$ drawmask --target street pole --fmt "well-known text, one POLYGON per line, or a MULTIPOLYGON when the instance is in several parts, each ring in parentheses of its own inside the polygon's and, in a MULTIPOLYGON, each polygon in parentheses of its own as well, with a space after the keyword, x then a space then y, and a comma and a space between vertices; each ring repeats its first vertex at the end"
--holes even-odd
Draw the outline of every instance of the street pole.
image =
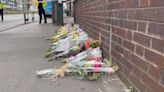
POLYGON ((23 7, 22 11, 23 10, 24 22, 26 25, 26 20, 25 7, 25 2, 26 1, 22 0, 22 9, 23 7))
POLYGON ((56 23, 56 5, 58 1, 57 0, 53 0, 51 1, 52 3, 52 22, 55 23, 56 23))

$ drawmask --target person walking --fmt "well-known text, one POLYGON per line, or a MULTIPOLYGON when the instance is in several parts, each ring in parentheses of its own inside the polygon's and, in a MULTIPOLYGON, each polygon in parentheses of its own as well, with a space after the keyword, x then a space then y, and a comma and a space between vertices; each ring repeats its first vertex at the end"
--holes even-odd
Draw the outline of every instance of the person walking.
POLYGON ((42 21, 42 14, 44 18, 44 23, 47 23, 47 20, 44 8, 46 7, 46 2, 42 0, 38 0, 37 4, 39 16, 39 22, 41 25, 42 21))
POLYGON ((0 0, 0 12, 2 23, 3 21, 3 13, 4 5, 3 2, 2 4, 0 0))

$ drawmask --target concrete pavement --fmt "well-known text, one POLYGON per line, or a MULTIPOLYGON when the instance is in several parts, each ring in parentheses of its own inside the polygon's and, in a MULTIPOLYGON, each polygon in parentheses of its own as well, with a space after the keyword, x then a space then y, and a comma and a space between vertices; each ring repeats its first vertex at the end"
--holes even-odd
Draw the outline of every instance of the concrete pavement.
MULTIPOLYGON (((9 14, 8 15, 4 15, 4 21, 2 22, 0 18, 0 31, 5 31, 19 26, 24 25, 24 18, 23 14, 11 14, 13 15, 9 14)), ((35 19, 38 20, 38 16, 36 15, 35 14, 35 19)), ((31 19, 31 15, 29 17, 30 19, 30 23, 32 20, 31 19)))
POLYGON ((4 17, 5 21, 17 20, 18 19, 23 19, 23 14, 6 14, 8 15, 4 14, 4 17))
POLYGON ((1 32, 0 33, 0 92, 101 92, 113 92, 123 92, 122 90, 125 88, 121 81, 118 79, 116 75, 112 75, 112 76, 107 75, 101 79, 97 81, 89 81, 73 79, 68 77, 61 79, 60 78, 53 82, 49 80, 44 80, 36 77, 35 73, 37 69, 38 70, 46 69, 55 67, 59 67, 63 64, 62 63, 58 61, 50 62, 43 58, 43 56, 46 50, 49 46, 49 42, 45 40, 45 38, 54 34, 53 30, 55 29, 55 26, 51 24, 43 24, 39 25, 38 23, 34 23, 22 26, 9 30, 1 32), (117 79, 110 82, 111 79, 117 79), (98 91, 98 89, 102 89, 100 90, 98 91))

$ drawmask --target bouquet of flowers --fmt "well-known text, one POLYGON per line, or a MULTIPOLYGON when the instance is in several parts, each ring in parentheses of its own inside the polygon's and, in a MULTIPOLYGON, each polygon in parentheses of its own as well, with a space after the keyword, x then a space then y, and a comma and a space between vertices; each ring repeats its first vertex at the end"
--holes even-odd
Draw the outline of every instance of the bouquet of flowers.
POLYGON ((48 38, 48 40, 50 40, 52 44, 52 46, 48 49, 46 55, 44 56, 50 59, 48 60, 52 60, 60 57, 64 58, 64 60, 66 64, 57 69, 57 68, 48 69, 39 71, 36 72, 37 76, 38 76, 45 79, 55 79, 59 77, 72 76, 76 76, 81 79, 93 80, 97 80, 102 77, 100 76, 105 73, 109 73, 110 74, 115 72, 118 71, 119 67, 114 65, 113 66, 112 60, 103 59, 102 52, 99 42, 96 40, 91 39, 89 38, 87 33, 80 28, 79 29, 79 25, 75 25, 67 24, 59 29, 57 35, 56 35, 53 37, 48 38))
POLYGON ((38 76, 44 78, 52 79, 58 77, 64 77, 65 75, 69 75, 73 76, 75 75, 80 77, 84 79, 91 80, 96 80, 100 78, 102 73, 113 73, 117 71, 118 69, 118 67, 116 66, 114 66, 110 63, 108 63, 112 61, 103 60, 105 61, 103 63, 102 57, 102 53, 100 49, 100 47, 92 49, 93 48, 87 49, 87 50, 80 53, 73 57, 67 58, 66 60, 66 64, 60 68, 58 69, 51 69, 39 71, 37 73, 38 76))

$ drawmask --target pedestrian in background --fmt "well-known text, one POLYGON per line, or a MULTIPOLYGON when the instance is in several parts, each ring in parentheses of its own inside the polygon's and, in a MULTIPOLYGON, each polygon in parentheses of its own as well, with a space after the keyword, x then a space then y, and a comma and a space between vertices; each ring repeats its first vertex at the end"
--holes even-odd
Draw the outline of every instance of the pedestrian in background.
POLYGON ((39 23, 42 23, 42 14, 44 18, 44 23, 48 23, 47 22, 46 16, 44 8, 46 7, 46 2, 42 0, 38 0, 37 4, 39 16, 39 23))
POLYGON ((3 13, 4 5, 3 2, 2 4, 0 0, 0 12, 2 23, 3 21, 3 13))
POLYGON ((32 15, 32 22, 36 21, 35 20, 34 13, 35 15, 35 6, 31 5, 30 8, 32 15))

